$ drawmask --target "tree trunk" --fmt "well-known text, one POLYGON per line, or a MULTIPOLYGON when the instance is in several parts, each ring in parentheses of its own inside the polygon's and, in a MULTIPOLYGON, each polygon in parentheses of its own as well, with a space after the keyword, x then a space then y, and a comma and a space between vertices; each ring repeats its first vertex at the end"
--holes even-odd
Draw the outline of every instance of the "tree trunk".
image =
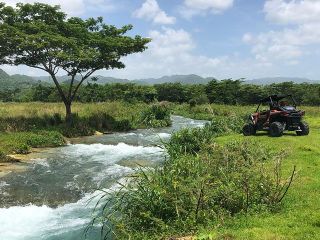
POLYGON ((72 115, 71 106, 71 102, 65 102, 64 105, 65 103, 66 111, 66 122, 68 126, 71 126, 72 124, 72 115))

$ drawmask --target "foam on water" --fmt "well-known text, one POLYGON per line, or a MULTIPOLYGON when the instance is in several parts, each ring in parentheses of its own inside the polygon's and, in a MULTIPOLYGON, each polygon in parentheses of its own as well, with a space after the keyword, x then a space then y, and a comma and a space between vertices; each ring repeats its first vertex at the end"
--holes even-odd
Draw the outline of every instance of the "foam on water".
POLYGON ((134 172, 134 171, 132 168, 121 166, 117 164, 113 164, 115 165, 110 166, 106 169, 105 170, 98 173, 94 176, 93 175, 93 180, 98 183, 99 186, 103 180, 107 178, 105 177, 109 178, 118 179, 124 176, 134 172))
POLYGON ((82 226, 88 222, 88 219, 79 218, 72 216, 72 212, 76 210, 71 204, 69 204, 62 207, 55 209, 50 208, 46 206, 40 206, 40 207, 32 205, 22 207, 20 206, 11 207, 6 209, 0 209, 0 235, 1 239, 15 240, 30 239, 40 239, 44 237, 47 237, 51 234, 55 234, 78 227, 82 226))
MULTIPOLYGON (((75 202, 66 204, 55 208, 51 208, 45 205, 41 206, 32 205, 20 206, 14 206, 7 208, 0 208, 0 240, 36 240, 40 239, 53 240, 65 239, 63 240, 83 239, 83 228, 87 226, 92 219, 92 212, 97 202, 101 195, 101 191, 84 193, 92 190, 96 185, 90 185, 90 181, 99 185, 104 181, 108 181, 106 185, 102 184, 100 185, 109 188, 105 191, 116 191, 121 185, 114 184, 117 180, 125 184, 128 179, 124 177, 135 171, 127 166, 121 166, 120 161, 130 162, 131 160, 156 162, 165 158, 165 151, 158 147, 148 146, 153 144, 157 144, 159 139, 169 139, 171 135, 169 132, 173 132, 184 127, 203 127, 206 121, 195 121, 177 116, 173 116, 173 126, 160 132, 154 131, 149 129, 128 133, 117 133, 112 136, 103 136, 100 138, 108 140, 92 144, 75 144, 60 148, 49 150, 46 154, 46 158, 39 159, 34 162, 32 170, 29 175, 23 176, 13 176, 16 178, 8 178, 13 182, 8 182, 0 181, 0 190, 6 190, 12 185, 13 189, 24 190, 33 189, 34 192, 26 191, 25 194, 34 194, 41 197, 39 190, 48 189, 62 194, 81 191, 82 198, 77 201, 73 198, 75 202), (38 187, 36 185, 45 182, 45 184, 38 187), (87 188, 83 187, 87 182, 89 184, 87 188), (34 187, 30 188, 32 182, 34 187)), ((44 190, 44 197, 55 197, 55 194, 51 195, 44 190)))
POLYGON ((48 167, 47 168, 49 167, 49 162, 48 164, 47 159, 43 158, 34 158, 36 159, 32 159, 30 160, 34 161, 35 165, 40 165, 44 167, 48 167))
MULTIPOLYGON (((21 206, 16 206, 8 208, 0 208, 0 239, 9 240, 29 240, 48 239, 54 236, 58 236, 58 239, 64 239, 59 237, 65 233, 82 229, 90 223, 93 210, 102 193, 101 191, 97 191, 91 194, 87 194, 77 202, 64 205, 54 209, 47 206, 37 206, 33 205, 21 206)), ((104 191, 109 192, 117 190, 119 186, 115 185, 109 189, 104 189, 104 191)), ((83 237, 83 231, 79 231, 79 236, 83 237)))
POLYGON ((90 144, 91 145, 81 144, 71 145, 64 149, 67 153, 75 157, 81 158, 86 160, 84 161, 96 161, 110 165, 111 164, 119 161, 126 158, 130 157, 161 156, 164 152, 162 148, 156 147, 130 146, 124 143, 119 143, 116 145, 90 144))

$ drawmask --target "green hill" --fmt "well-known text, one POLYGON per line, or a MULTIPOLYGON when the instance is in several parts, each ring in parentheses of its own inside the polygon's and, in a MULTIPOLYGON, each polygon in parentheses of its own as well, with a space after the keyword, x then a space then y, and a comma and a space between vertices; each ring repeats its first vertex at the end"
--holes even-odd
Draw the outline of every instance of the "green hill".
POLYGON ((38 84, 40 82, 33 78, 25 75, 21 75, 17 74, 15 75, 11 75, 11 76, 4 71, 5 70, 0 69, 0 90, 3 89, 24 89, 29 88, 33 86, 38 84))

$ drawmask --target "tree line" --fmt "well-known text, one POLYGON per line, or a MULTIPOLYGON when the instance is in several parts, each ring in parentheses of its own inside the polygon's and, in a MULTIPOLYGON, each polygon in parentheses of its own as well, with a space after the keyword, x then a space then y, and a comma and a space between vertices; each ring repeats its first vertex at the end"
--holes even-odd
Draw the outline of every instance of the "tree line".
MULTIPOLYGON (((254 85, 245 83, 240 80, 232 80, 228 79, 220 81, 213 80, 206 84, 185 85, 180 83, 167 83, 150 86, 127 83, 126 84, 118 83, 101 85, 94 82, 81 86, 75 100, 79 102, 96 102, 115 101, 138 102, 144 102, 149 103, 157 101, 166 101, 178 103, 188 103, 191 105, 210 103, 214 103, 235 105, 256 104, 260 99, 273 94, 292 94, 296 100, 298 104, 309 105, 320 105, 320 84, 314 84, 306 83, 298 84, 291 82, 287 82, 268 85, 254 85)), ((55 86, 42 85, 40 84, 27 89, 3 89, 0 93, 0 101, 7 102, 29 102, 33 101, 48 102, 58 102, 62 101, 61 97, 55 86)), ((68 85, 62 85, 62 91, 68 91, 68 85)))

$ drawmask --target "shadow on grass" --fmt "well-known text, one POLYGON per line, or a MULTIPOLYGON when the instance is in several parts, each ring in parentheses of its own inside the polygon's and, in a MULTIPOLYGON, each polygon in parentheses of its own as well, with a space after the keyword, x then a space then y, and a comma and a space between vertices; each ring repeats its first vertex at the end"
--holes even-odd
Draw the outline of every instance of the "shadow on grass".
MULTIPOLYGON (((258 132, 254 135, 252 135, 258 137, 262 136, 266 136, 271 137, 267 131, 260 131, 262 132, 258 132)), ((283 136, 291 136, 298 137, 298 135, 293 131, 291 132, 285 132, 284 131, 283 136)), ((272 138, 274 138, 273 136, 272 138)))

